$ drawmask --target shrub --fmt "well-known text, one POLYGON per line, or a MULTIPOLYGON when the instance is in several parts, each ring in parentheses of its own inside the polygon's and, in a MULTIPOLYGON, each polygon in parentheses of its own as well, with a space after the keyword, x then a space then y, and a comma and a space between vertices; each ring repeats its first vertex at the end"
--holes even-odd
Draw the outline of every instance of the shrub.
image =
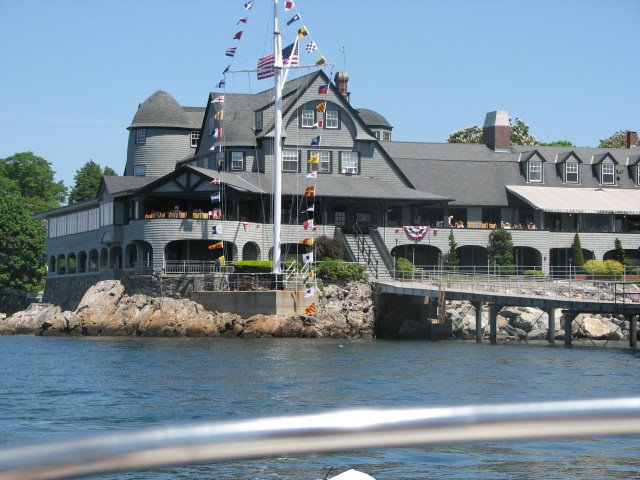
POLYGON ((543 271, 539 270, 525 270, 522 275, 529 276, 544 277, 545 275, 545 273, 543 271))
POLYGON ((507 230, 499 229, 491 232, 489 238, 490 248, 490 254, 493 261, 494 265, 498 266, 501 274, 511 274, 515 272, 515 267, 513 264, 514 257, 513 250, 513 243, 511 233, 507 230))
POLYGON ((330 259, 323 262, 318 262, 316 269, 316 276, 326 283, 339 284, 343 284, 350 281, 363 280, 367 280, 367 273, 364 265, 344 262, 343 260, 330 259))
POLYGON ((607 260, 603 261, 597 260, 588 260, 584 265, 584 271, 589 275, 622 275, 624 271, 624 266, 619 262, 615 260, 607 260))
POLYGON ((315 257, 316 261, 321 261, 329 259, 345 259, 345 250, 342 244, 339 240, 330 238, 326 236, 322 236, 314 240, 315 257))
POLYGON ((235 273, 270 273, 273 269, 271 261, 247 260, 242 261, 238 261, 233 264, 235 273))
POLYGON ((585 264, 584 257, 579 236, 577 232, 574 237, 574 241, 572 245, 572 260, 573 266, 577 269, 581 269, 585 264))
POLYGON ((396 260, 396 270, 398 271, 401 278, 410 278, 415 270, 413 264, 407 259, 399 256, 396 260))

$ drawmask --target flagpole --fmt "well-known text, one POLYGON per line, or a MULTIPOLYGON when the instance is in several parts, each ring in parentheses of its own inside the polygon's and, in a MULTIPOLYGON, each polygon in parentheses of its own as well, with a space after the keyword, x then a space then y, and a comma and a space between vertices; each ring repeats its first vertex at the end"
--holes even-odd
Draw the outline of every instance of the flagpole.
POLYGON ((273 211, 274 232, 273 253, 273 273, 277 274, 281 273, 281 190, 282 146, 281 148, 282 136, 282 85, 281 79, 283 63, 282 62, 281 39, 278 24, 278 0, 274 0, 274 70, 275 92, 275 117, 274 140, 274 178, 273 211))

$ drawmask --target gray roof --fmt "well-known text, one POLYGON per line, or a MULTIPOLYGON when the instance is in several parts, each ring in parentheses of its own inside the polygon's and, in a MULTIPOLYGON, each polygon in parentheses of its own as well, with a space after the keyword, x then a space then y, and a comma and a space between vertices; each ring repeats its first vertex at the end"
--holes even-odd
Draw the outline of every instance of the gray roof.
POLYGON ((364 108, 356 109, 362 120, 368 127, 381 127, 391 129, 393 128, 391 124, 379 113, 369 109, 364 108))
MULTIPOLYGON (((506 185, 519 185, 526 184, 526 178, 519 163, 536 152, 549 164, 562 163, 571 151, 585 164, 589 165, 596 162, 604 154, 609 153, 621 165, 633 164, 635 151, 627 149, 605 149, 573 147, 514 146, 508 152, 496 152, 482 144, 419 143, 415 142, 383 142, 381 145, 389 154, 409 180, 417 189, 455 198, 453 205, 503 206, 508 204, 506 185)), ((592 175, 582 175, 581 187, 598 186, 597 181, 592 175)), ((561 183, 561 179, 549 171, 544 183, 561 183)))
POLYGON ((202 109, 188 107, 184 108, 169 94, 163 90, 159 90, 153 94, 140 105, 129 128, 149 128, 153 127, 170 128, 198 129, 201 127, 204 111, 200 115, 198 111, 202 109))
MULTIPOLYGON (((432 202, 446 201, 450 198, 390 183, 372 177, 358 176, 346 176, 324 175, 320 174, 314 181, 317 197, 335 197, 361 199, 394 200, 432 202)), ((211 178, 220 177, 223 183, 237 190, 255 193, 272 193, 273 175, 253 172, 231 173, 190 166, 190 168, 211 178)), ((282 180, 282 195, 303 195, 308 184, 302 174, 284 174, 282 180)))
POLYGON ((147 185, 161 177, 157 176, 103 176, 104 185, 109 195, 113 196, 119 194, 129 192, 133 192, 147 185))

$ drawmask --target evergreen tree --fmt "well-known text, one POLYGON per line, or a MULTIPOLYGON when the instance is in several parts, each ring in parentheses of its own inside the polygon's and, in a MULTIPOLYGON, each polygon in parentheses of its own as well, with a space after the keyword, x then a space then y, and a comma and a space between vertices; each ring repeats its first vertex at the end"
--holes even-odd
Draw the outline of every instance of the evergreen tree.
POLYGON ((103 175, 116 175, 114 171, 110 167, 106 167, 103 171, 98 164, 91 160, 77 170, 74 179, 74 184, 69 195, 69 203, 76 203, 95 198, 97 194, 103 175))
POLYGON ((449 244, 449 251, 445 261, 445 264, 448 269, 454 269, 459 266, 459 259, 456 252, 457 246, 456 240, 452 230, 451 230, 448 238, 449 244))
POLYGON ((615 240, 615 247, 614 260, 618 261, 619 262, 623 265, 627 265, 627 261, 626 254, 623 248, 621 240, 620 241, 617 237, 615 240))
POLYGON ((584 265, 584 258, 580 240, 578 233, 576 233, 574 237, 572 248, 572 260, 573 266, 577 269, 582 269, 584 265))
POLYGON ((500 273, 512 273, 515 271, 514 262, 514 248, 511 233, 507 230, 500 229, 492 231, 489 238, 491 256, 495 265, 500 267, 500 273))
POLYGON ((42 224, 32 218, 32 213, 21 197, 14 195, 0 195, 0 248, 0 288, 13 288, 26 291, 37 291, 43 286, 43 279, 46 272, 45 267, 46 262, 45 253, 45 232, 42 224))

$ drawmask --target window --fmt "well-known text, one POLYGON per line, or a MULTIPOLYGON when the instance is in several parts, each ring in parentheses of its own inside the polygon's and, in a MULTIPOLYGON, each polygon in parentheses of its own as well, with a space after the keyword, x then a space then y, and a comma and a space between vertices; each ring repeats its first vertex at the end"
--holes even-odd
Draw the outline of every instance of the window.
POLYGON ((298 172, 298 151, 296 150, 284 149, 282 152, 282 172, 298 172))
POLYGON ((358 152, 341 152, 341 173, 349 174, 355 174, 359 173, 358 164, 358 152))
POLYGON ((136 176, 145 176, 146 174, 146 165, 142 164, 138 164, 140 165, 134 165, 133 168, 133 175, 136 176))
POLYGON ((316 171, 322 173, 331 173, 331 151, 309 151, 309 158, 314 155, 317 154, 319 157, 318 163, 309 164, 309 171, 316 171))
POLYGON ((542 161, 529 161, 528 166, 528 182, 542 182, 542 161))
POLYGON ((137 129, 136 132, 136 144, 145 144, 146 142, 146 129, 137 129))
POLYGON ((601 183, 609 185, 615 184, 614 169, 614 164, 601 164, 601 183))
POLYGON ((191 131, 190 136, 190 146, 195 149, 198 145, 200 137, 200 132, 198 131, 191 131))
POLYGON ((383 131, 381 132, 382 136, 382 140, 385 141, 391 141, 391 132, 389 131, 383 131))
POLYGON ((339 127, 339 118, 338 111, 328 110, 325 113, 325 128, 330 129, 338 129, 339 127))
POLYGON ((578 162, 569 162, 565 164, 565 183, 579 183, 578 170, 578 162))
POLYGON ((302 110, 302 117, 301 115, 302 122, 301 124, 302 128, 313 128, 315 123, 315 114, 314 110, 302 110))
POLYGON ((263 129, 263 112, 261 111, 256 111, 255 114, 255 131, 259 131, 263 129))
POLYGON ((231 154, 231 170, 240 171, 240 170, 244 170, 244 152, 240 151, 232 151, 231 154))

